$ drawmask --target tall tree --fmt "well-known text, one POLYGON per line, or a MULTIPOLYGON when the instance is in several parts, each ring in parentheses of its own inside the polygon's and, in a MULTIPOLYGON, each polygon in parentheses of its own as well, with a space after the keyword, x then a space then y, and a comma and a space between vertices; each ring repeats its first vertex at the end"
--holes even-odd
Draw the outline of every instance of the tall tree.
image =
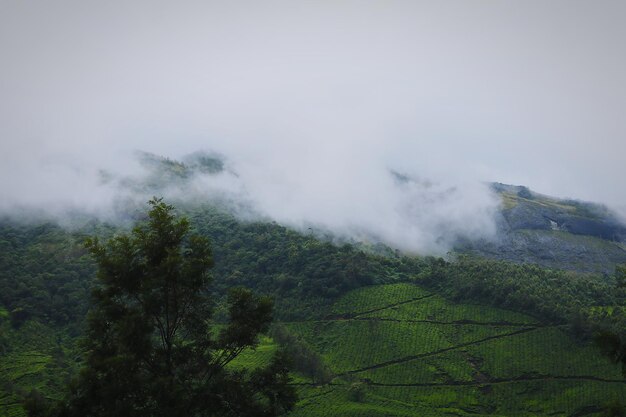
POLYGON ((228 366, 244 349, 257 346, 259 333, 266 331, 272 319, 272 303, 270 299, 256 296, 246 289, 233 289, 228 296, 229 323, 219 326, 211 323, 210 269, 213 264, 210 245, 207 239, 190 234, 189 220, 175 216, 173 207, 156 198, 151 201, 147 220, 136 226, 131 233, 118 236, 102 244, 97 238, 89 239, 87 246, 98 264, 98 284, 93 292, 93 307, 88 316, 86 340, 87 355, 85 364, 78 378, 72 385, 69 397, 55 412, 61 416, 155 416, 274 416, 292 408, 295 401, 294 389, 288 385, 289 378, 284 355, 278 353, 266 368, 251 371, 235 370, 228 366))

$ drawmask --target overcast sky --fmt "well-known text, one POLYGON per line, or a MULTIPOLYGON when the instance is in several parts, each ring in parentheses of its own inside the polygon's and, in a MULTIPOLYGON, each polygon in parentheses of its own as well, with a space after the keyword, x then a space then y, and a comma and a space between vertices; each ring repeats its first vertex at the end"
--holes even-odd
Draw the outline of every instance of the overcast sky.
MULTIPOLYGON (((389 168, 434 181, 442 187, 492 181, 527 185, 539 192, 602 202, 618 208, 626 208, 626 1, 271 1, 267 2, 153 1, 32 1, 0 0, 0 189, 2 206, 59 204, 63 201, 96 205, 102 202, 89 181, 100 167, 128 170, 128 153, 136 148, 174 157, 199 149, 221 151, 237 166, 254 198, 278 219, 309 216, 308 211, 345 212, 339 223, 379 199, 388 183, 380 174, 389 168)), ((489 211, 493 204, 482 190, 471 191, 453 211, 489 211)), ((371 218, 392 212, 396 206, 378 210, 371 218)))

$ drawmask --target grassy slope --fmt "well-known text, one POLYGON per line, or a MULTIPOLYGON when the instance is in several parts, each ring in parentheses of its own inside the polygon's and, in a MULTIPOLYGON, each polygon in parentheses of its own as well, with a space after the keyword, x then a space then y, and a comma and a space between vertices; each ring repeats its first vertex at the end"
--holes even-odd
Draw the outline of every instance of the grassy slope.
MULTIPOLYGON (((314 386, 304 377, 294 374, 294 383, 298 384, 300 400, 292 416, 378 416, 573 415, 578 412, 597 414, 602 405, 626 395, 626 383, 617 369, 590 347, 577 345, 557 326, 545 325, 526 315, 479 305, 454 303, 412 284, 390 284, 366 287, 350 292, 335 303, 324 319, 283 323, 294 333, 302 337, 321 354, 336 376, 330 385, 314 386), (349 399, 356 382, 366 393, 360 402, 349 399)), ((24 415, 17 401, 17 392, 35 387, 47 396, 55 396, 71 373, 72 345, 64 331, 54 331, 31 320, 16 333, 4 320, 3 337, 11 339, 11 351, 2 357, 0 365, 0 381, 13 381, 0 390, 0 416, 20 417, 24 415)), ((269 337, 263 337, 257 350, 244 352, 231 366, 253 368, 264 365, 278 347, 269 337)))
POLYGON ((336 303, 328 320, 287 324, 291 331, 300 335, 318 350, 337 375, 332 385, 319 387, 303 386, 300 401, 293 416, 339 415, 372 416, 504 415, 572 415, 578 411, 596 415, 601 406, 612 400, 626 396, 626 384, 617 368, 610 364, 594 348, 576 345, 559 327, 543 325, 530 317, 494 308, 450 302, 410 284, 396 284, 363 288, 350 293, 336 303), (361 381, 367 391, 363 402, 350 401, 348 393, 352 384, 361 381))
POLYGON ((30 320, 21 326, 19 330, 13 329, 7 321, 0 321, 1 334, 5 341, 3 346, 4 354, 0 355, 0 416, 15 417, 21 417, 25 415, 21 402, 24 395, 35 389, 47 398, 58 398, 64 391, 67 384, 78 368, 78 356, 77 339, 70 337, 66 330, 42 324, 34 320, 30 320))

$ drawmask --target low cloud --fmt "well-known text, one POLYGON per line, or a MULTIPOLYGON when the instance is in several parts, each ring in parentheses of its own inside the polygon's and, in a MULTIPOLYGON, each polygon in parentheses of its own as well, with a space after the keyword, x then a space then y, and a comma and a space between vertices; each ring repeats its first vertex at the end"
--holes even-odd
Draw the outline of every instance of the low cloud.
POLYGON ((138 149, 179 160, 198 149, 224 154, 230 171, 217 176, 201 175, 183 189, 172 186, 168 193, 210 199, 231 199, 240 214, 247 210, 297 228, 319 227, 361 239, 377 239, 408 251, 443 252, 457 236, 491 236, 497 203, 483 183, 489 181, 522 184, 547 194, 597 201, 626 208, 626 192, 623 188, 626 123, 622 114, 626 98, 623 2, 604 1, 602 6, 581 1, 490 3, 405 2, 221 3, 194 1, 158 4, 141 0, 90 4, 70 0, 52 3, 4 2, 0 6, 0 153, 0 212, 40 211, 52 216, 75 209, 112 217, 123 202, 146 198, 101 175, 103 170, 118 178, 145 178, 146 171, 132 154, 138 149), (399 183, 392 170, 411 179, 399 183))
POLYGON ((0 206, 0 210, 6 214, 58 220, 70 225, 69 217, 76 214, 94 216, 107 221, 118 222, 127 219, 128 213, 141 207, 152 195, 163 196, 170 201, 191 204, 210 202, 228 210, 243 220, 272 220, 301 231, 333 235, 336 239, 375 243, 380 242, 408 252, 427 254, 444 254, 458 238, 489 238, 495 235, 494 215, 497 209, 498 200, 485 185, 474 181, 422 180, 408 173, 400 174, 373 158, 354 162, 340 157, 330 158, 291 157, 280 163, 273 158, 259 159, 252 165, 241 155, 202 154, 220 162, 219 170, 212 172, 193 166, 197 153, 185 163, 151 154, 134 152, 122 167, 68 166, 59 161, 37 171, 46 175, 38 190, 15 195, 0 206))

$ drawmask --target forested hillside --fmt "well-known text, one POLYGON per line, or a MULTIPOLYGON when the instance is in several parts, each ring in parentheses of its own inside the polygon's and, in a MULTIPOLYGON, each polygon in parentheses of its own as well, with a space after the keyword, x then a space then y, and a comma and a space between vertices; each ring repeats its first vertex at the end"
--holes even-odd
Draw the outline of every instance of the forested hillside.
POLYGON ((626 0, 474 1, 188 1, 0 1, 0 417, 626 417, 626 46, 626 0))
MULTIPOLYGON (((239 361, 240 365, 263 363, 263 352, 270 352, 279 343, 295 346, 291 353, 305 366, 295 369, 294 383, 313 383, 320 388, 302 388, 300 406, 294 414, 322 413, 327 407, 353 413, 408 415, 449 408, 484 413, 559 412, 568 400, 555 400, 533 408, 520 403, 509 409, 503 408, 513 394, 505 381, 522 379, 529 401, 564 395, 577 377, 584 379, 585 400, 565 408, 599 410, 622 392, 619 368, 609 363, 587 340, 594 328, 620 326, 622 309, 610 307, 624 304, 624 291, 616 289, 614 277, 548 269, 463 256, 451 260, 403 256, 388 249, 383 257, 348 244, 338 246, 313 235, 304 235, 271 222, 242 222, 218 207, 206 206, 181 206, 180 211, 188 216, 196 232, 211 239, 215 263, 213 271, 216 319, 224 318, 225 291, 234 286, 245 286, 275 299, 275 319, 284 329, 263 342, 257 354, 252 352, 239 361), (530 353, 564 355, 570 344, 578 345, 574 367, 563 363, 544 369, 530 353), (517 357, 516 371, 497 371, 500 355, 517 357), (404 367, 402 363, 420 364, 422 356, 435 360, 423 370, 404 367), (491 345, 489 341, 510 333, 511 344, 491 345), (418 408, 413 410, 407 396, 420 399, 418 408), (323 392, 326 403, 311 400, 323 392), (446 392, 430 385, 442 383, 448 388, 446 392), (403 402, 402 410, 389 406, 403 402)), ((92 221, 70 230, 51 223, 19 224, 5 220, 1 225, 2 267, 0 272, 2 393, 0 411, 20 417, 24 398, 57 397, 76 370, 81 357, 79 341, 96 267, 83 246, 86 235, 113 236, 119 227, 92 221)))

